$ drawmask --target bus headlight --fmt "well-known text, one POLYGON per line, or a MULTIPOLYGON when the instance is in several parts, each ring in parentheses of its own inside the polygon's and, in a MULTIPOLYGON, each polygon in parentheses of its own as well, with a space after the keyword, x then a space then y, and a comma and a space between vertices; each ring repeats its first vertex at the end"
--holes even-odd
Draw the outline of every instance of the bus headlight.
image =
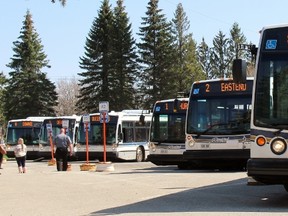
POLYGON ((117 144, 112 144, 112 150, 116 150, 117 146, 117 144))
POLYGON ((286 140, 280 139, 276 139, 272 141, 271 145, 271 149, 273 153, 279 155, 283 154, 286 150, 287 149, 287 145, 285 141, 286 140))
POLYGON ((154 143, 149 143, 149 149, 154 152, 156 151, 156 147, 154 143))
POLYGON ((186 138, 186 143, 189 147, 193 147, 195 143, 195 142, 191 135, 187 135, 186 138))
POLYGON ((42 150, 43 150, 43 145, 41 144, 39 144, 39 149, 42 150))

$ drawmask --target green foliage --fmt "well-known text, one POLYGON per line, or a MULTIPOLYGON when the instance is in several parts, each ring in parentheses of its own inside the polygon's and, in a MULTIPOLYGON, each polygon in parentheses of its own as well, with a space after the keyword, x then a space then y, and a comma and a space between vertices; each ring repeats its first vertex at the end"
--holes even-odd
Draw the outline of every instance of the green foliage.
POLYGON ((136 108, 137 100, 136 90, 133 86, 136 80, 138 69, 135 40, 132 36, 132 27, 129 23, 128 16, 123 5, 123 0, 118 0, 117 5, 114 10, 113 36, 112 57, 111 59, 113 64, 112 66, 113 76, 111 81, 112 83, 112 90, 113 92, 112 97, 110 97, 112 107, 116 110, 120 110, 127 109, 136 108))
POLYGON ((139 85, 142 96, 142 105, 144 108, 148 108, 158 100, 162 99, 175 97, 175 92, 173 91, 175 87, 173 68, 174 53, 173 44, 173 39, 171 31, 171 23, 167 22, 165 16, 161 13, 162 9, 158 9, 158 0, 150 0, 147 8, 146 17, 142 17, 142 24, 139 35, 141 40, 141 42, 137 44, 139 49, 139 62, 141 66, 141 73, 139 77, 141 81, 139 85))
POLYGON ((37 33, 34 28, 31 13, 27 11, 20 34, 18 38, 19 40, 13 43, 14 47, 13 48, 14 54, 10 62, 7 66, 14 70, 9 73, 9 76, 3 97, 4 105, 4 112, 6 120, 20 118, 25 118, 29 116, 43 116, 54 115, 54 108, 57 104, 57 95, 55 89, 56 88, 54 84, 46 78, 46 73, 41 72, 42 67, 49 67, 47 57, 43 51, 43 47, 37 33))
POLYGON ((85 51, 86 49, 85 56, 80 58, 80 68, 84 71, 78 74, 84 78, 80 80, 79 85, 81 86, 79 99, 77 103, 78 107, 87 112, 97 112, 99 102, 105 100, 109 101, 109 109, 117 111, 130 108, 135 108, 136 104, 135 90, 133 85, 137 76, 138 65, 136 61, 137 59, 135 41, 132 36, 131 24, 129 24, 129 20, 125 11, 122 0, 118 0, 113 12, 108 0, 104 0, 98 15, 95 19, 86 42, 85 51))
MULTIPOLYGON (((67 5, 66 4, 66 0, 59 0, 59 1, 62 5, 63 6, 67 5)), ((55 3, 55 0, 51 0, 52 3, 55 3)))
POLYGON ((194 81, 204 79, 205 75, 198 60, 196 48, 196 42, 192 39, 192 34, 188 33, 190 25, 188 18, 185 13, 181 3, 179 3, 176 10, 174 20, 173 18, 172 30, 174 37, 174 49, 175 49, 174 53, 176 54, 174 58, 174 80, 176 83, 175 88, 173 89, 176 93, 179 92, 190 92, 191 85, 194 81))
POLYGON ((80 67, 83 71, 77 74, 83 78, 79 82, 80 88, 80 92, 79 99, 77 103, 77 107, 85 112, 89 113, 94 112, 98 112, 99 101, 108 100, 111 94, 111 87, 109 84, 109 80, 111 77, 111 57, 112 37, 111 33, 113 30, 113 14, 108 0, 104 0, 102 4, 98 15, 93 22, 92 27, 86 40, 85 52, 84 56, 80 58, 80 67))

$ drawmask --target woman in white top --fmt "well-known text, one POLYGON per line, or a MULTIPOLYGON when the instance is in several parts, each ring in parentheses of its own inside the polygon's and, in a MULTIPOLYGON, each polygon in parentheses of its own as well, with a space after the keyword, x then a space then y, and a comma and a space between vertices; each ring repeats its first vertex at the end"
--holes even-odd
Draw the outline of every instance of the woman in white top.
POLYGON ((24 145, 24 140, 21 138, 18 139, 18 144, 16 146, 14 150, 15 156, 17 163, 19 171, 19 173, 24 173, 26 172, 25 161, 26 163, 26 158, 27 148, 25 144, 24 145))

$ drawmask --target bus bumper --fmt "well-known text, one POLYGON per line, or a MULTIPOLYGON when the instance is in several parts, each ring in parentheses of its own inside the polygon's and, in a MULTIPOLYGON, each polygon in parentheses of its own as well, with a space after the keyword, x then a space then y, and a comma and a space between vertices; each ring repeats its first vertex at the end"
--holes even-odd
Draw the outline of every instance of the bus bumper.
POLYGON ((260 158, 252 158, 248 160, 247 165, 247 174, 254 179, 265 184, 288 184, 288 159, 277 159, 273 158, 269 159, 265 158, 266 159, 260 158))
POLYGON ((185 160, 218 160, 222 159, 229 160, 240 160, 238 159, 248 160, 250 156, 250 149, 234 149, 232 150, 188 150, 184 151, 183 156, 185 160))
POLYGON ((169 155, 151 154, 151 153, 147 156, 147 160, 151 162, 156 165, 174 165, 183 164, 181 163, 186 162, 186 160, 184 160, 183 155, 169 154, 169 155))
POLYGON ((194 151, 190 150, 186 150, 183 154, 184 159, 191 163, 194 162, 198 167, 207 168, 217 169, 220 168, 229 168, 246 169, 246 163, 250 156, 250 150, 248 149, 234 149, 232 150, 200 150, 194 151))

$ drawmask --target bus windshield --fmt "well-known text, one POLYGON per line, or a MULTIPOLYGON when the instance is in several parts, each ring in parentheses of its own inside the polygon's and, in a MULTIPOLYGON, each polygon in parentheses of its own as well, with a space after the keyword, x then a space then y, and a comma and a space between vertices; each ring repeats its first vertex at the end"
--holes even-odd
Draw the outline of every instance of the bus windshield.
MULTIPOLYGON (((88 131, 89 131, 88 136, 89 145, 90 144, 103 144, 103 124, 101 123, 94 123, 90 125, 88 131)), ((116 122, 112 122, 114 123, 106 123, 106 143, 108 144, 112 144, 116 142, 116 122)), ((86 141, 86 135, 85 124, 80 124, 79 127, 79 138, 78 142, 81 143, 85 143, 86 141)))
MULTIPOLYGON (((24 143, 27 144, 38 144, 39 135, 40 131, 40 125, 38 128, 32 127, 34 128, 18 128, 20 127, 14 128, 10 127, 8 128, 7 137, 7 143, 13 144, 17 144, 18 138, 20 137, 24 139, 24 143)), ((40 124, 41 126, 41 123, 40 124)))
POLYGON ((198 98, 194 99, 190 99, 189 106, 193 109, 189 109, 187 121, 187 132, 191 134, 204 135, 220 135, 241 134, 245 134, 250 133, 250 119, 251 101, 251 97, 247 95, 248 96, 242 97, 238 96, 230 97, 211 97, 203 99, 198 98))
POLYGON ((168 142, 179 143, 183 143, 183 140, 185 140, 185 123, 186 113, 176 113, 174 114, 154 114, 151 125, 151 134, 150 141, 157 142, 168 142))
MULTIPOLYGON (((47 124, 51 124, 52 126, 52 137, 56 137, 59 134, 62 127, 62 120, 65 120, 63 119, 46 119, 48 120, 44 120, 41 130, 39 141, 42 144, 44 144, 48 142, 49 140, 49 135, 47 131, 47 124)), ((69 136, 71 140, 75 140, 73 138, 74 133, 73 130, 76 123, 76 120, 74 119, 69 119, 69 127, 67 128, 65 128, 65 134, 69 136)))
POLYGON ((281 129, 288 128, 288 99, 287 95, 288 87, 288 52, 262 52, 259 59, 255 94, 254 111, 254 122, 255 126, 277 128, 281 129))

